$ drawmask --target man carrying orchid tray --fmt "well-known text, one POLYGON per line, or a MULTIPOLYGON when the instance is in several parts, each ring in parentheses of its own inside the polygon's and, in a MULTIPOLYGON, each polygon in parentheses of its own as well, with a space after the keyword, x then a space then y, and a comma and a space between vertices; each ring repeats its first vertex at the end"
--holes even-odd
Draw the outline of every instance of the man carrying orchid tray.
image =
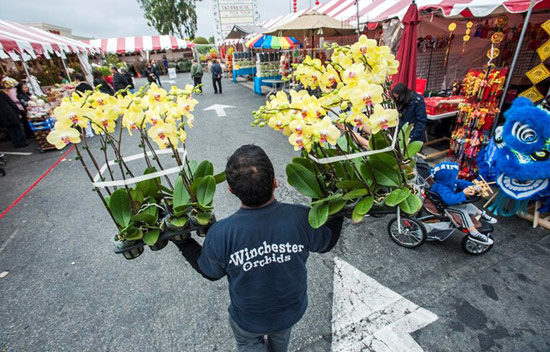
POLYGON ((310 252, 326 253, 335 246, 340 236, 343 220, 342 216, 334 216, 322 227, 313 230, 308 221, 309 208, 299 205, 280 203, 274 198, 274 190, 277 186, 271 161, 261 148, 253 145, 244 145, 235 151, 228 161, 226 167, 226 174, 230 192, 237 196, 242 202, 241 208, 232 215, 214 224, 210 229, 202 248, 194 239, 175 243, 193 268, 204 277, 213 281, 227 276, 231 303, 229 307, 229 318, 239 351, 287 351, 292 326, 300 320, 307 308, 307 276, 306 263, 310 252))

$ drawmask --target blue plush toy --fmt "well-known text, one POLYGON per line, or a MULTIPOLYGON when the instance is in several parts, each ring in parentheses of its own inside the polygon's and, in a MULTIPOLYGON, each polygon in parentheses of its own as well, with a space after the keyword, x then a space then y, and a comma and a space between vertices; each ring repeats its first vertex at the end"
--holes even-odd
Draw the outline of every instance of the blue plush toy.
POLYGON ((550 193, 550 112, 534 104, 528 99, 520 97, 514 100, 510 109, 504 113, 506 120, 504 125, 496 129, 494 138, 478 159, 481 174, 489 179, 494 179, 496 174, 496 181, 502 191, 508 198, 501 196, 497 198, 491 209, 503 215, 512 215, 526 206, 528 200, 539 199, 545 199, 547 204, 550 193), (519 202, 510 206, 510 198, 519 202))

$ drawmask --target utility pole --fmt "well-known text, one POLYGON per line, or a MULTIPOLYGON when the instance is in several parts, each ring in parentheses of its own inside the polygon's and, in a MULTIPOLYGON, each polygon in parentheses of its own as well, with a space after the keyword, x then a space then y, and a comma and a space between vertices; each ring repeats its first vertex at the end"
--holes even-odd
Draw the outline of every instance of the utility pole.
POLYGON ((356 28, 358 39, 360 36, 360 23, 359 12, 360 14, 359 7, 359 0, 357 0, 355 1, 356 9, 356 13, 357 29, 356 28))

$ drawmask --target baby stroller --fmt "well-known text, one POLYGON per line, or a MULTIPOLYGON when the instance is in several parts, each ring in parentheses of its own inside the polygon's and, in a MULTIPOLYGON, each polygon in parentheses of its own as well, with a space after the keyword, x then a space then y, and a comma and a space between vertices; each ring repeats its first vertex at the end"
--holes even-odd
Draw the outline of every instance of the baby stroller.
MULTIPOLYGON (((398 207, 397 216, 389 221, 387 228, 388 232, 392 240, 400 246, 408 248, 416 248, 422 245, 426 241, 437 241, 442 242, 450 238, 453 234, 457 233, 463 236, 461 246, 464 252, 471 255, 480 255, 489 251, 493 246, 493 244, 482 244, 471 239, 466 228, 463 224, 463 221, 459 215, 448 210, 446 205, 441 199, 438 194, 429 190, 429 187, 433 184, 433 180, 428 175, 425 179, 421 175, 417 175, 423 184, 423 193, 422 191, 423 205, 421 210, 415 217, 402 216, 398 207)), ((478 220, 472 217, 472 219, 478 231, 491 238, 491 234, 494 230, 493 226, 482 219, 478 220)), ((479 197, 471 197, 464 203, 473 203, 479 200, 479 197)))
POLYGON ((0 154, 0 174, 1 176, 5 176, 6 173, 5 172, 6 161, 4 155, 5 154, 0 154))

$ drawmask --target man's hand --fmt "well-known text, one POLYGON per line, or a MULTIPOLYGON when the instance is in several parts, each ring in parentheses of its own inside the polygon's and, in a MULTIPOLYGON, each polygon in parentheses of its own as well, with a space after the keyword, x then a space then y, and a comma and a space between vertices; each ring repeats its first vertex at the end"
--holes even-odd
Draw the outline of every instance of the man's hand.
POLYGON ((475 189, 472 187, 468 187, 464 189, 463 192, 467 197, 474 196, 476 193, 475 189))

